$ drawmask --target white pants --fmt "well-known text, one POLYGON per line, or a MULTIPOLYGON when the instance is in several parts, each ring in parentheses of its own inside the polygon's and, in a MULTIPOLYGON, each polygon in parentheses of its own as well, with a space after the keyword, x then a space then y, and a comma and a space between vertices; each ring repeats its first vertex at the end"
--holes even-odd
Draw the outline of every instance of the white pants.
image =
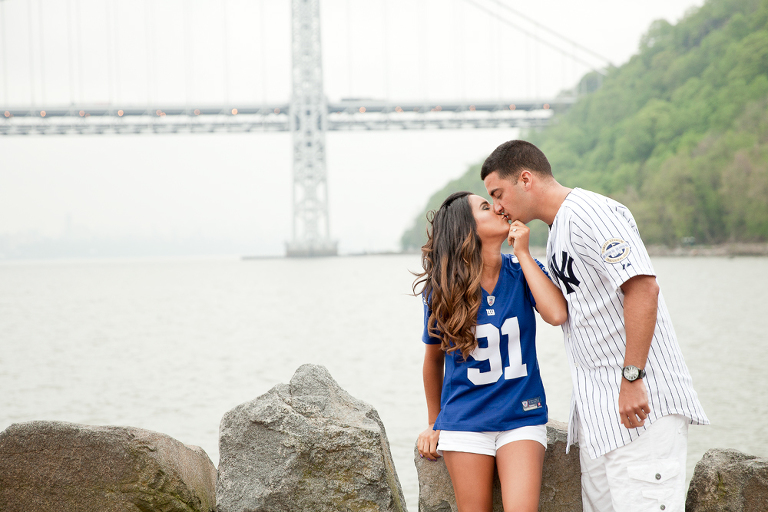
MULTIPOLYGON (((647 511, 684 512, 685 498, 685 479, 687 448, 688 419, 680 415, 668 415, 657 420, 639 438, 596 459, 591 459, 586 449, 580 450, 583 508, 584 512, 634 512, 647 511)), ((580 444, 583 446, 581 429, 579 429, 580 444)))

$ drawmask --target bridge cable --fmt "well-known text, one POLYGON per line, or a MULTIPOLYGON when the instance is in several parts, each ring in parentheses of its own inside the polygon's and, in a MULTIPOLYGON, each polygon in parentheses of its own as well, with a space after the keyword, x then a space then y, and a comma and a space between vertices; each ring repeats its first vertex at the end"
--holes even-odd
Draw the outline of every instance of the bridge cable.
POLYGON ((151 108, 152 102, 152 53, 151 30, 151 15, 150 10, 151 0, 145 0, 144 4, 145 16, 145 41, 146 51, 147 73, 147 109, 151 108))
POLYGON ((76 11, 77 29, 76 34, 77 34, 78 72, 78 83, 79 103, 83 104, 83 89, 84 85, 83 72, 82 45, 82 24, 81 26, 82 19, 80 6, 81 8, 80 0, 75 0, 76 11))
POLYGON ((190 41, 190 23, 189 2, 182 2, 183 26, 183 38, 184 70, 185 103, 185 108, 188 112, 190 104, 190 84, 192 71, 190 41))
POLYGON ((457 76, 457 81, 460 85, 461 90, 460 99, 463 104, 466 100, 466 75, 465 70, 464 35, 463 24, 459 22, 465 18, 458 12, 463 4, 459 4, 458 0, 451 0, 454 24, 454 32, 458 36, 454 39, 455 47, 454 54, 458 62, 454 61, 454 65, 457 76))
POLYGON ((120 83, 121 85, 120 72, 120 43, 119 28, 120 24, 119 9, 119 4, 115 4, 113 12, 113 26, 114 30, 113 33, 114 47, 115 69, 114 77, 115 79, 115 101, 121 101, 122 99, 120 83))
POLYGON ((32 7, 32 2, 27 2, 28 10, 28 28, 29 50, 29 59, 30 87, 31 105, 33 108, 36 103, 35 98, 34 67, 33 48, 33 38, 32 7))
POLYGON ((68 53, 69 75, 70 105, 74 105, 75 102, 74 93, 75 88, 74 83, 73 41, 72 22, 72 0, 67 0, 67 25, 68 53))
POLYGON ((39 51, 40 69, 41 91, 41 104, 46 105, 46 99, 45 94, 46 90, 45 83, 45 71, 44 48, 44 38, 43 17, 42 0, 38 0, 38 17, 39 39, 39 51))
MULTIPOLYGON (((525 69, 530 70, 531 68, 531 51, 530 47, 532 43, 531 38, 524 38, 525 44, 525 69)), ((532 98, 531 89, 532 73, 528 72, 530 73, 525 73, 525 84, 526 96, 528 99, 532 98)))
POLYGON ((522 18, 548 33, 562 40, 603 61, 612 67, 613 65, 609 58, 605 57, 578 43, 562 35, 555 31, 550 29, 545 25, 539 23, 535 20, 499 0, 487 0, 492 3, 493 3, 506 10, 522 18))
POLYGON ((535 44, 535 57, 534 61, 535 65, 535 94, 537 98, 541 98, 541 43, 538 39, 535 44))
POLYGON ((230 107, 230 100, 229 91, 230 87, 229 66, 228 22, 227 13, 227 0, 221 0, 222 12, 223 47, 224 80, 225 104, 228 110, 230 107))
POLYGON ((383 31, 383 53, 382 57, 384 66, 384 86, 385 90, 384 95, 386 101, 389 101, 390 88, 389 79, 389 59, 388 50, 389 32, 388 17, 387 0, 381 0, 382 9, 383 31))
POLYGON ((353 98, 353 78, 352 71, 353 67, 352 48, 352 36, 351 32, 352 28, 351 9, 351 0, 346 0, 347 28, 347 46, 348 76, 348 97, 353 98))
POLYGON ((7 61, 7 45, 5 25, 5 3, 0 0, 0 34, 2 34, 3 58, 3 80, 4 102, 6 107, 9 105, 8 100, 8 93, 9 95, 8 86, 7 61))
POLYGON ((105 22, 106 33, 107 68, 108 76, 108 105, 112 106, 113 102, 113 66, 112 43, 111 37, 112 33, 111 26, 111 11, 110 7, 113 0, 107 0, 105 6, 106 24, 105 22))
MULTIPOLYGON (((543 39, 539 36, 521 27, 508 19, 499 16, 499 20, 503 23, 513 28, 529 37, 536 39, 539 43, 549 47, 556 51, 561 51, 561 48, 543 39)), ((603 70, 595 68, 592 64, 581 59, 575 55, 571 55, 572 59, 584 65, 590 69, 602 75, 606 74, 603 70)), ((473 0, 463 0, 489 15, 494 16, 495 14, 486 7, 473 0)))
MULTIPOLYGON (((261 77, 262 85, 261 89, 262 101, 262 105, 266 105, 267 101, 267 85, 266 62, 265 31, 265 20, 266 16, 264 10, 264 0, 260 0, 259 4, 260 18, 260 42, 261 64, 261 77)), ((263 115, 261 120, 264 120, 263 115)))
POLYGON ((496 70, 496 97, 497 102, 500 102, 502 97, 502 85, 503 81, 502 68, 501 64, 503 55, 501 35, 501 25, 497 18, 494 18, 493 22, 494 28, 492 33, 494 42, 494 51, 496 55, 496 61, 497 65, 493 66, 496 70))
MULTIPOLYGON (((426 29, 429 25, 427 24, 424 30, 419 30, 419 86, 422 99, 426 107, 429 101, 428 89, 426 86, 426 68, 428 61, 427 56, 427 44, 426 29)), ((423 6, 423 10, 421 19, 429 19, 428 9, 425 0, 419 3, 423 6)))

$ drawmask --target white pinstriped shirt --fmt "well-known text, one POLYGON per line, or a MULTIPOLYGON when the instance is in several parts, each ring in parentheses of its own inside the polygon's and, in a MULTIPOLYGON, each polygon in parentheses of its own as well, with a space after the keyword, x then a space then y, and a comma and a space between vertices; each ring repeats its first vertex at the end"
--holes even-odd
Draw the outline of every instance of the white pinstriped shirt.
POLYGON ((583 446, 593 459, 627 444, 641 435, 657 419, 668 414, 680 414, 688 418, 692 424, 709 424, 692 384, 692 380, 682 355, 663 297, 659 295, 657 320, 645 370, 651 413, 644 427, 628 429, 621 424, 618 409, 618 402, 626 344, 621 285, 635 275, 656 275, 631 212, 618 202, 595 193, 576 188, 572 190, 559 209, 550 230, 547 248, 547 259, 550 276, 563 292, 568 302, 568 320, 563 326, 565 348, 569 360, 573 387, 569 422, 568 447, 578 439, 578 429, 582 429, 588 446, 583 446))

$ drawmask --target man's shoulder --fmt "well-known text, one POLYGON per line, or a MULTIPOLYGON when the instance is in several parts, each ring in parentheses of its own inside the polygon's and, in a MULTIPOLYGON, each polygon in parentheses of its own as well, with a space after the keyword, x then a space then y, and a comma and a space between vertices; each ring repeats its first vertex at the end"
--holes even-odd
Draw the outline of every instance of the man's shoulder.
POLYGON ((594 192, 575 187, 564 203, 570 215, 578 217, 580 222, 590 223, 606 215, 618 215, 622 217, 628 218, 632 217, 631 213, 627 207, 621 203, 607 196, 594 192))
POLYGON ((594 204, 602 206, 604 205, 608 206, 617 205, 624 206, 615 200, 609 197, 599 193, 579 188, 574 188, 567 198, 567 200, 570 200, 572 206, 580 204, 594 204))

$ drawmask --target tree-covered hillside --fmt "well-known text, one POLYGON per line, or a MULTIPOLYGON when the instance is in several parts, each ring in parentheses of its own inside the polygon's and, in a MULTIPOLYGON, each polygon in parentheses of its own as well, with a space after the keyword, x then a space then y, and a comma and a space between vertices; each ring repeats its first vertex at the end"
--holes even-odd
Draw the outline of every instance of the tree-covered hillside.
MULTIPOLYGON (((641 40, 638 54, 623 66, 609 70, 600 89, 581 98, 567 113, 559 116, 545 130, 524 135, 542 149, 549 158, 556 178, 565 186, 586 188, 614 197, 632 209, 646 243, 676 245, 685 237, 694 237, 697 243, 768 240, 768 0, 709 0, 674 26, 664 21, 655 21, 641 40)), ((454 185, 483 192, 478 169, 473 167, 460 179, 451 183, 430 200, 427 209, 435 208, 454 185)), ((417 219, 416 225, 402 236, 403 248, 419 247, 423 243, 424 222, 417 219)), ((539 226, 537 240, 541 242, 543 234, 539 226)))

